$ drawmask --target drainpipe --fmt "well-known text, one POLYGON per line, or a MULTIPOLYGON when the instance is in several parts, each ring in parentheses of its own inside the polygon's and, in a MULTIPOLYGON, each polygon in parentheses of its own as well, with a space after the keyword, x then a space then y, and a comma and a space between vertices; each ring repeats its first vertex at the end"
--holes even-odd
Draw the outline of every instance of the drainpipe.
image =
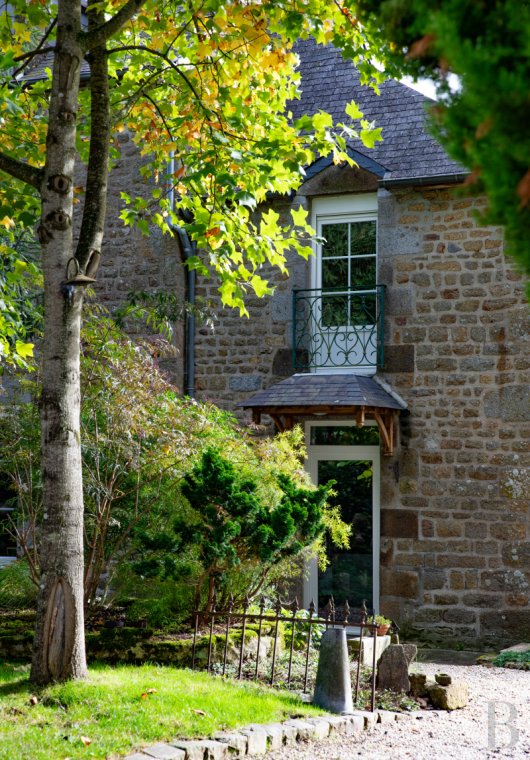
MULTIPOLYGON (((195 398, 195 332, 196 326, 194 313, 187 311, 185 318, 185 382, 184 393, 191 398, 195 398)), ((196 253, 196 244, 191 241, 185 229, 177 226, 176 230, 185 262, 196 253)), ((186 299, 193 309, 195 305, 196 297, 196 270, 187 268, 186 271, 186 299)))
MULTIPOLYGON (((185 360, 184 395, 195 398, 195 333, 196 329, 194 312, 186 312, 185 319, 185 360)), ((189 236, 184 228, 178 226, 173 228, 178 237, 182 253, 185 261, 196 254, 196 244, 190 240, 189 236)), ((194 308, 196 299, 196 271, 186 268, 186 301, 194 308)), ((171 210, 174 210, 175 196, 173 184, 171 182, 168 196, 171 210)), ((170 178, 174 175, 175 161, 173 152, 171 152, 168 169, 170 178)))

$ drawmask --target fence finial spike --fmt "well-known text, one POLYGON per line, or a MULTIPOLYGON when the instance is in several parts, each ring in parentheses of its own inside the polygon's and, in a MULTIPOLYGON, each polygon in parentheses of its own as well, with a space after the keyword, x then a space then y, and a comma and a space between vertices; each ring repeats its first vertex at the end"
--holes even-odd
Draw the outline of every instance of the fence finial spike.
POLYGON ((295 614, 299 609, 300 609, 298 599, 296 596, 292 604, 292 609, 295 614))
POLYGON ((366 605, 366 601, 367 600, 363 599, 362 608, 361 606, 362 616, 362 622, 364 622, 367 620, 368 612, 366 605))
POLYGON ((350 614, 350 609, 349 605, 348 600, 346 600, 344 608, 344 619, 343 617, 344 627, 346 627, 347 626, 350 614))
POLYGON ((266 604, 264 594, 260 595, 259 604, 260 613, 262 614, 265 608, 266 604))
POLYGON ((313 599, 312 598, 309 607, 309 612, 312 614, 314 614, 316 607, 315 609, 315 604, 313 599))

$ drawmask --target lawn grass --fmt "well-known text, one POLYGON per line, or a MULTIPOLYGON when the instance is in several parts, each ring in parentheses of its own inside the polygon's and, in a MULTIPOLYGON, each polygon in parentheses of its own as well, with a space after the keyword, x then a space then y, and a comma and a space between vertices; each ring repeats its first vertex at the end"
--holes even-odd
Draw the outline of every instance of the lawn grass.
POLYGON ((152 665, 111 667, 101 665, 91 667, 88 681, 58 684, 38 690, 28 682, 29 667, 0 662, 0 760, 64 760, 78 758, 117 758, 151 743, 178 738, 208 737, 220 730, 231 729, 249 724, 282 720, 294 715, 319 714, 316 709, 298 700, 294 695, 243 682, 237 682, 187 670, 152 665))

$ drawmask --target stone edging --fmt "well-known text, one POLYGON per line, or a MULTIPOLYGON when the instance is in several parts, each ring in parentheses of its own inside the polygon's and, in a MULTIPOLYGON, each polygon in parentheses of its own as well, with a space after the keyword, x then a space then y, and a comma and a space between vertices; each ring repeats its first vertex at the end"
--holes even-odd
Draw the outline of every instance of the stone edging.
POLYGON ((212 740, 175 740, 170 743, 159 743, 127 756, 124 760, 224 760, 228 758, 263 755, 269 751, 300 742, 320 740, 335 734, 353 734, 373 728, 377 723, 389 724, 406 716, 404 714, 380 710, 373 713, 358 711, 345 715, 325 715, 320 717, 288 720, 282 723, 254 724, 242 729, 217 734, 212 740))

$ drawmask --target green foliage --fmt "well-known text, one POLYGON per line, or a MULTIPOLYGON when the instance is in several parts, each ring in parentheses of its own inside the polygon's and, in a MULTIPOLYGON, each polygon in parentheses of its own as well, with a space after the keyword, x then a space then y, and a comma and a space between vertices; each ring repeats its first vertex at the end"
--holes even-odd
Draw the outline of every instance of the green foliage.
MULTIPOLYGON (((161 338, 149 343, 131 341, 101 309, 94 309, 85 319, 81 360, 82 402, 81 419, 85 514, 85 600, 93 605, 106 593, 99 583, 103 572, 121 600, 133 600, 132 618, 152 617, 160 625, 189 617, 207 567, 222 567, 227 586, 240 598, 259 583, 265 567, 276 566, 282 557, 280 576, 288 575, 297 569, 288 563, 306 544, 317 544, 323 523, 335 540, 347 540, 348 528, 341 520, 339 509, 321 508, 321 491, 313 491, 303 467, 303 432, 299 428, 271 439, 254 438, 237 426, 234 416, 210 404, 183 398, 157 367, 168 346, 161 338), (203 451, 222 450, 221 478, 229 505, 240 510, 228 524, 215 524, 215 502, 208 502, 208 519, 214 520, 215 538, 199 548, 201 531, 207 531, 207 516, 201 514, 202 498, 199 483, 189 473, 204 466, 203 451), (186 474, 190 496, 195 491, 193 507, 181 493, 181 483, 186 474)), ((0 418, 0 467, 9 477, 17 495, 19 543, 26 551, 34 581, 38 576, 38 543, 32 540, 42 519, 42 484, 40 474, 40 428, 38 408, 38 375, 35 381, 23 381, 20 390, 31 393, 34 403, 22 403, 15 397, 0 418)), ((207 465, 203 476, 213 485, 207 465)))
MULTIPOLYGON (((298 59, 293 50, 294 41, 312 36, 321 44, 333 43, 357 63, 364 82, 376 86, 382 75, 371 65, 366 34, 355 18, 355 2, 348 0, 331 4, 324 0, 295 4, 211 0, 182 4, 174 0, 161 4, 139 0, 136 13, 115 26, 113 34, 105 42, 111 91, 110 111, 115 134, 127 130, 144 159, 140 174, 151 183, 150 193, 138 197, 123 190, 121 220, 148 234, 152 224, 171 234, 174 224, 182 224, 181 212, 185 213, 190 237, 209 252, 205 260, 194 256, 188 263, 204 274, 217 273, 223 302, 245 310, 243 298, 250 290, 261 296, 272 291, 270 285, 263 277, 262 266, 267 260, 284 272, 287 251, 291 248, 306 258, 310 253, 311 228, 303 211, 284 226, 272 210, 257 222, 251 211, 271 192, 285 194, 299 186, 304 178, 304 167, 324 155, 332 154, 335 162, 353 163, 346 152, 346 142, 357 137, 370 146, 382 136, 357 108, 350 107, 339 124, 324 112, 292 122, 287 105, 299 95, 298 59), (177 198, 177 214, 172 207, 172 197, 177 198)), ((10 4, 15 21, 5 12, 0 22, 0 114, 3 136, 2 151, 7 157, 23 155, 31 167, 41 167, 45 161, 49 111, 46 103, 53 79, 53 46, 57 36, 56 5, 14 0, 10 4), (37 82, 30 72, 36 58, 30 53, 41 43, 48 51, 49 67, 42 67, 37 82), (33 81, 29 88, 19 80, 24 73, 33 81)), ((8 178, 9 164, 2 164, 7 178, 0 191, 0 205, 13 209, 8 218, 34 223, 38 217, 35 195, 20 193, 20 181, 8 178)), ((82 160, 87 161, 92 127, 89 88, 82 88, 78 97, 77 148, 82 160)), ((116 3, 108 0, 91 5, 109 21, 116 13, 116 3)), ((121 142, 114 137, 109 148, 114 161, 120 158, 121 142)), ((82 33, 88 54, 93 43, 82 33)))
MULTIPOLYGON (((309 611, 302 609, 296 612, 296 617, 300 622, 293 623, 289 622, 284 622, 284 639, 285 645, 289 648, 294 634, 293 647, 295 651, 306 651, 309 626, 303 622, 309 619, 309 611)), ((310 625, 311 637, 310 646, 319 649, 321 639, 325 629, 325 625, 310 625)), ((286 609, 282 609, 282 615, 289 617, 293 614, 292 610, 286 609)))
POLYGON ((530 6, 517 0, 465 2, 461 0, 441 0, 436 3, 426 0, 358 0, 359 16, 381 39, 380 52, 392 74, 407 72, 415 76, 428 76, 436 80, 440 101, 430 109, 434 133, 451 155, 470 170, 470 189, 487 193, 488 207, 481 219, 485 222, 505 226, 508 250, 530 273, 530 136, 528 130, 530 119, 530 50, 528 43, 530 32, 530 6), (448 71, 458 75, 460 88, 451 92, 447 77, 448 71))
POLYGON ((34 607, 36 599, 37 589, 31 578, 27 563, 22 560, 18 560, 0 569, 0 610, 19 610, 28 609, 34 607))
POLYGON ((42 318, 42 309, 38 292, 42 284, 42 279, 36 261, 35 246, 31 244, 30 233, 24 229, 16 235, 13 229, 14 225, 10 217, 4 215, 0 203, 0 229, 4 228, 0 234, 0 375, 8 364, 26 370, 33 368, 33 342, 40 333, 42 318))
POLYGON ((493 665, 499 667, 505 667, 507 663, 513 662, 516 663, 522 663, 525 665, 525 669, 530 669, 530 651, 522 652, 508 651, 499 654, 492 662, 493 665))
POLYGON ((208 609, 213 603, 216 591, 225 599, 232 591, 227 572, 236 568, 249 568, 255 576, 243 593, 253 596, 261 586, 271 568, 282 560, 298 555, 325 532, 324 507, 329 491, 328 487, 311 488, 298 484, 284 472, 272 472, 270 478, 276 492, 271 500, 264 498, 264 493, 272 496, 271 483, 262 494, 256 478, 238 470, 214 448, 208 448, 190 473, 184 476, 180 490, 189 503, 165 530, 137 531, 142 557, 134 566, 137 572, 143 576, 180 577, 182 557, 188 552, 195 556, 201 565, 202 573, 198 588, 197 604, 202 590, 206 593, 208 609))

